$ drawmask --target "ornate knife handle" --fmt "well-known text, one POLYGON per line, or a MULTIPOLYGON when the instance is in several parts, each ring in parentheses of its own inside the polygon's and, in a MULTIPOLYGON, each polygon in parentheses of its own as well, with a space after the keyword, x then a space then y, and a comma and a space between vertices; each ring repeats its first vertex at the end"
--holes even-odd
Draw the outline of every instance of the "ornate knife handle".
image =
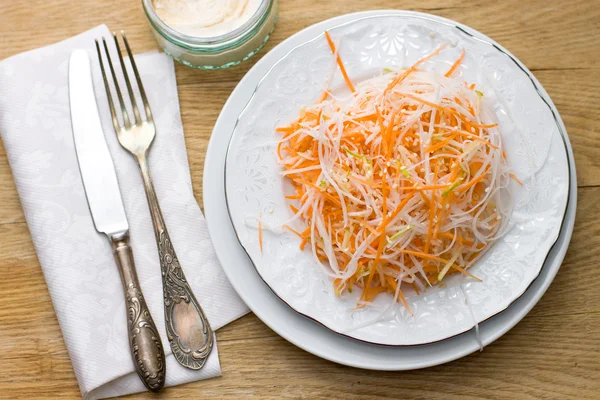
POLYGON ((158 392, 164 387, 166 372, 165 355, 159 334, 145 302, 135 269, 133 256, 128 236, 124 235, 117 238, 111 238, 113 253, 120 272, 122 282, 126 297, 128 332, 130 348, 136 371, 146 387, 153 392, 158 392))
POLYGON ((186 279, 178 260, 165 224, 152 181, 145 157, 138 159, 154 227, 160 260, 163 284, 165 315, 165 325, 171 349, 176 359, 182 366, 197 371, 203 367, 212 349, 214 340, 213 332, 203 311, 186 279))

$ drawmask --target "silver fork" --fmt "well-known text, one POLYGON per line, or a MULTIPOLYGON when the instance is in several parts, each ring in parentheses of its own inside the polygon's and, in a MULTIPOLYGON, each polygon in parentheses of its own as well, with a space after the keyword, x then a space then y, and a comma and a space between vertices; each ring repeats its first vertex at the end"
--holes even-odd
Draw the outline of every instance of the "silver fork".
POLYGON ((188 368, 196 370, 201 369, 213 348, 213 332, 203 311, 187 282, 172 245, 153 185, 147 160, 148 153, 156 133, 151 111, 136 64, 125 34, 122 30, 121 35, 135 76, 145 111, 145 120, 141 117, 116 34, 112 33, 119 58, 119 62, 124 76, 134 116, 134 121, 130 121, 109 52, 106 40, 102 38, 103 46, 116 91, 118 102, 113 100, 104 66, 101 49, 97 39, 96 46, 113 123, 120 144, 136 158, 142 175, 158 248, 162 274, 165 312, 165 325, 172 352, 179 363, 188 368), (118 121, 116 108, 120 108, 124 125, 118 121))

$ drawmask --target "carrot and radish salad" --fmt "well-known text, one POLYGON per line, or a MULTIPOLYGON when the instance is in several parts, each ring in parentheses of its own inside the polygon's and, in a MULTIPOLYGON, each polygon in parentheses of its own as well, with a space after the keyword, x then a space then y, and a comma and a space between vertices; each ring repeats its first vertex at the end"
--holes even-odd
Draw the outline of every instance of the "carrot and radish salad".
POLYGON ((336 98, 327 87, 317 103, 301 108, 297 121, 275 129, 281 137, 276 150, 284 175, 293 185, 294 193, 287 196, 294 220, 299 220, 305 227, 300 230, 284 226, 299 237, 301 250, 308 246, 316 258, 321 261, 332 279, 336 294, 361 290, 360 305, 369 304, 378 294, 387 292, 408 308, 403 292, 407 288, 420 292, 443 281, 449 274, 462 274, 477 280, 468 270, 501 234, 512 209, 508 184, 511 177, 503 150, 499 128, 486 104, 483 93, 457 76, 465 55, 464 51, 443 74, 427 71, 426 62, 446 50, 445 44, 406 69, 386 70, 376 77, 357 83, 352 82, 328 32, 326 38, 351 95, 336 98))

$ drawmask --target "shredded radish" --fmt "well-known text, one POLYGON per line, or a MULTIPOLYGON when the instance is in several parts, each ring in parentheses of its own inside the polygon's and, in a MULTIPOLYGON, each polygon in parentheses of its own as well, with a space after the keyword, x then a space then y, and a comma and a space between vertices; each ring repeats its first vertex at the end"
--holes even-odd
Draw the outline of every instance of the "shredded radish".
POLYGON ((305 222, 306 230, 299 234, 302 248, 308 244, 334 280, 335 292, 340 295, 356 286, 362 289, 361 304, 368 304, 380 293, 387 292, 408 307, 400 286, 421 291, 442 281, 450 274, 459 273, 475 278, 467 271, 501 235, 513 209, 509 185, 510 178, 517 180, 507 167, 499 129, 483 93, 454 75, 465 56, 463 51, 446 75, 424 70, 424 62, 444 50, 445 45, 407 69, 391 71, 353 85, 346 73, 334 43, 326 33, 334 57, 352 93, 344 98, 332 97, 328 88, 316 104, 303 107, 297 120, 288 126, 276 129, 283 135, 277 147, 277 154, 285 176, 294 186, 296 193, 288 197, 295 219, 305 222))

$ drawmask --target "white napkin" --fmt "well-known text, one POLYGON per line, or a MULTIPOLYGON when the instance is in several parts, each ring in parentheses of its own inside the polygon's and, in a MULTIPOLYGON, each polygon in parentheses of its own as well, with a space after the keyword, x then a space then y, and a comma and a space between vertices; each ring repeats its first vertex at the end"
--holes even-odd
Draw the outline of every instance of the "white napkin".
MULTIPOLYGON (((115 165, 130 226, 131 241, 140 282, 151 312, 162 338, 167 360, 167 386, 219 376, 220 367, 216 345, 202 371, 192 371, 181 367, 173 357, 165 334, 161 276, 153 230, 140 175, 134 160, 118 143, 111 122, 93 40, 102 37, 111 38, 108 28, 103 25, 60 43, 15 56, 0 63, 0 130, 27 221, 82 394, 88 400, 127 394, 146 390, 134 371, 127 338, 125 302, 119 275, 106 236, 96 233, 88 208, 73 145, 68 94, 68 62, 70 54, 76 48, 87 49, 93 65, 96 94, 107 142, 115 165)), ((178 256, 189 281, 213 328, 217 329, 249 311, 233 290, 219 265, 210 241, 204 217, 193 195, 181 120, 173 62, 166 55, 155 52, 136 57, 157 127, 157 134, 149 159, 158 197, 178 256)))

